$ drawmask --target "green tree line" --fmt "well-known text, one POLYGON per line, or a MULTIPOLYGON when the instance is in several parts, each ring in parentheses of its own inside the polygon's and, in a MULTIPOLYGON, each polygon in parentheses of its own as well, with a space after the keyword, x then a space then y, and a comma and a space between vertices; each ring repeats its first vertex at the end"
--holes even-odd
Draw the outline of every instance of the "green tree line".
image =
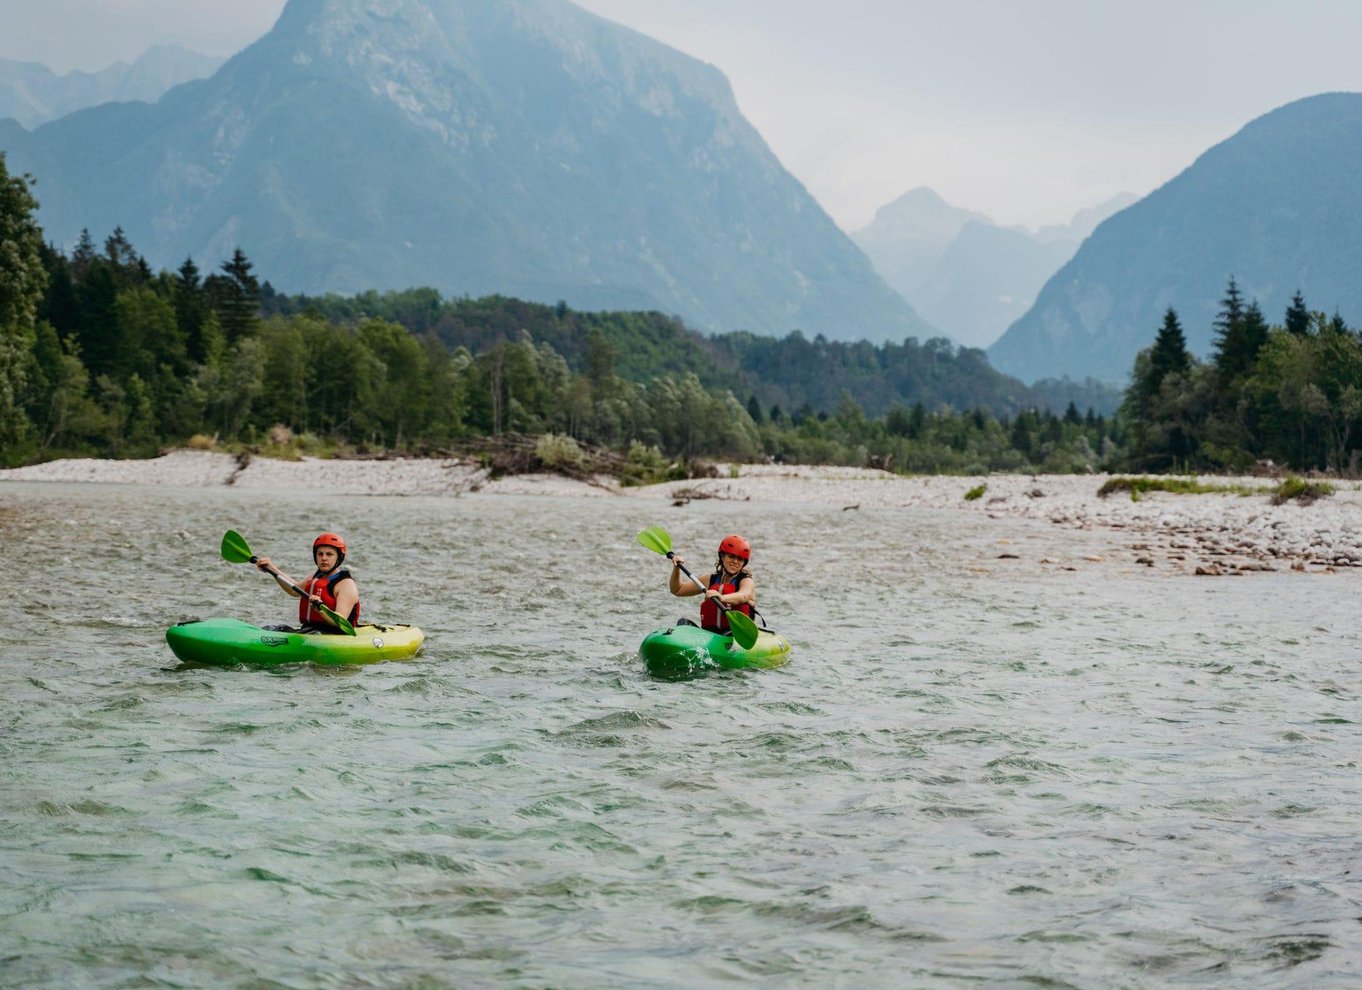
POLYGON ((1204 363, 1190 353, 1178 314, 1170 307, 1152 345, 1138 355, 1120 412, 1128 433, 1127 467, 1148 471, 1241 471, 1265 461, 1300 472, 1319 471, 1357 476, 1362 438, 1362 338, 1339 316, 1311 310, 1298 290, 1278 324, 1269 324, 1256 301, 1246 301, 1234 277, 1230 278, 1215 321, 1213 354, 1204 363))
POLYGON ((557 435, 609 450, 645 468, 708 459, 874 464, 910 471, 1079 470, 1098 468, 1121 450, 1120 423, 1070 402, 1063 415, 1027 407, 1024 393, 1003 393, 981 354, 935 341, 880 346, 735 334, 708 339, 657 313, 583 313, 501 297, 445 301, 432 290, 317 298, 281 296, 257 276, 241 249, 206 275, 190 258, 175 271, 153 271, 119 229, 97 245, 87 231, 69 255, 43 243, 30 177, 9 177, 0 160, 0 458, 9 465, 69 455, 140 456, 191 442, 263 448, 286 442, 332 451, 429 453, 455 449, 472 440, 506 434, 557 435))
POLYGON ((930 408, 983 408, 999 416, 1010 416, 1027 409, 1063 410, 1069 402, 1105 413, 1114 412, 1122 397, 1119 389, 1098 382, 1044 381, 1030 387, 991 368, 982 350, 957 347, 944 338, 880 344, 835 341, 794 331, 780 338, 738 331, 706 336, 686 326, 681 320, 655 312, 576 312, 562 303, 551 306, 502 297, 443 299, 433 288, 318 296, 276 294, 267 287, 262 302, 265 313, 285 315, 311 312, 333 322, 350 324, 369 317, 399 323, 416 335, 434 334, 448 345, 479 353, 503 341, 514 341, 522 330, 560 353, 576 373, 586 370, 608 353, 611 370, 629 381, 644 382, 667 375, 694 374, 708 388, 755 396, 763 405, 830 413, 838 407, 844 393, 854 394, 868 416, 881 416, 896 404, 920 402, 930 408))

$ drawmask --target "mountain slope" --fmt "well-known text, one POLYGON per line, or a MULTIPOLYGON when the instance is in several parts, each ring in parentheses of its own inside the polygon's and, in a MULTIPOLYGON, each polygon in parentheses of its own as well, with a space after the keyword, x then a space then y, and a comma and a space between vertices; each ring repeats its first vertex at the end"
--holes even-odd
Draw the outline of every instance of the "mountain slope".
POLYGON ((727 82, 717 70, 560 0, 290 0, 274 29, 207 80, 177 87, 153 107, 94 107, 28 132, 0 125, 0 146, 10 150, 11 171, 32 171, 39 179, 40 218, 51 240, 69 246, 84 226, 98 233, 119 225, 154 266, 177 266, 187 254, 213 266, 239 245, 284 291, 347 292, 429 285, 451 295, 501 293, 584 308, 644 308, 679 314, 698 327, 780 333, 796 327, 834 339, 892 340, 933 334, 781 165, 737 109, 727 82))
POLYGON ((1125 381, 1138 351, 1151 344, 1168 307, 1177 310, 1191 349, 1203 357, 1211 351, 1214 317, 1232 275, 1247 299, 1256 299, 1269 321, 1278 322, 1298 288, 1310 307, 1356 320, 1362 317, 1362 243, 1362 191, 1356 178, 1362 168, 1362 94, 1332 93, 1300 100, 1264 115, 1198 158, 1192 166, 1144 199, 1101 224, 1070 261, 1042 289, 1034 305, 988 352, 997 368, 1026 380, 1063 375, 1125 381))
POLYGON ((0 118, 13 118, 25 127, 31 128, 80 109, 108 102, 123 101, 154 102, 176 84, 210 76, 226 60, 192 52, 177 46, 158 45, 151 48, 131 64, 119 62, 95 73, 75 71, 59 76, 41 64, 0 59, 0 118))
POLYGON ((889 284, 914 305, 923 317, 962 344, 977 347, 990 345, 1031 306, 1044 282, 1069 258, 1099 221, 1134 200, 1125 195, 1078 213, 1070 225, 1048 226, 1033 234, 1022 228, 999 227, 986 216, 949 205, 930 189, 918 188, 879 209, 872 223, 851 235, 889 284))

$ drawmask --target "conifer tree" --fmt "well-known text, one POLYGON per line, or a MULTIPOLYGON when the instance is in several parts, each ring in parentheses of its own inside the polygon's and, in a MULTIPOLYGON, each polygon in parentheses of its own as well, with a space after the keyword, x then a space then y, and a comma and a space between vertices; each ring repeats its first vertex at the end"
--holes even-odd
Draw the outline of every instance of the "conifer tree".
POLYGON ((206 356, 202 336, 205 308, 198 269, 191 257, 187 257, 178 270, 173 285, 173 298, 177 321, 186 338, 189 355, 194 362, 202 362, 206 356))
POLYGON ((36 337, 37 309, 47 283, 47 273, 42 261, 42 233, 34 218, 38 205, 31 192, 33 179, 27 175, 10 177, 6 167, 4 154, 0 151, 0 460, 5 452, 15 453, 18 444, 30 437, 31 425, 22 403, 33 360, 32 352, 36 337))
POLYGON ((1311 315, 1305 304, 1301 291, 1298 289, 1293 296, 1284 316, 1284 325, 1286 330, 1295 335, 1300 336, 1309 335, 1312 320, 1311 315))
POLYGON ((1245 305, 1235 279, 1231 276, 1226 295, 1221 304, 1221 310, 1215 322, 1216 334, 1215 366, 1222 391, 1227 389, 1251 370, 1259 351, 1266 342, 1268 326, 1256 302, 1245 305))
POLYGON ((1170 307, 1165 314, 1164 321, 1157 334, 1151 353, 1151 374, 1154 379, 1153 387, 1156 391, 1166 376, 1171 373, 1184 374, 1191 365, 1191 356, 1187 348, 1185 335, 1175 310, 1170 307))
POLYGON ((260 284, 252 272, 252 264, 238 247, 230 260, 221 266, 222 274, 211 275, 205 280, 204 289, 212 307, 218 314, 223 332, 229 344, 253 334, 258 327, 261 296, 260 284))

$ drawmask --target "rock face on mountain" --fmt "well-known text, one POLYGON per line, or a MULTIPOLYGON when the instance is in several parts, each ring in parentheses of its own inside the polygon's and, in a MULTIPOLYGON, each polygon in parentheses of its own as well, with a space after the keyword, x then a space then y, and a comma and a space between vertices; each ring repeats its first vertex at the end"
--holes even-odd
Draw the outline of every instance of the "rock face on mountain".
POLYGON ((0 118, 13 118, 25 127, 32 128, 80 109, 113 101, 136 101, 153 102, 174 86, 186 81, 208 77, 226 60, 192 52, 178 46, 158 45, 151 48, 131 64, 119 62, 97 72, 74 71, 60 76, 41 64, 0 59, 0 118))
POLYGON ((1246 299, 1256 300, 1269 322, 1280 323, 1293 294, 1300 289, 1309 308, 1342 315, 1352 325, 1362 319, 1362 189, 1362 94, 1332 93, 1300 100, 1268 113, 1203 154, 1188 169, 1144 199, 1102 223, 1068 263, 1047 282, 1033 306, 988 352, 996 368, 1027 380, 1065 375, 1124 382, 1139 351, 1151 344, 1169 306, 1177 311, 1191 350, 1204 357, 1212 350, 1214 318, 1232 275, 1246 299))
POLYGON ((98 237, 118 225, 154 266, 176 267, 188 256, 214 268, 239 245, 276 289, 315 292, 431 286, 451 295, 500 293, 583 308, 642 308, 680 315, 699 328, 782 333, 796 328, 833 339, 895 340, 936 334, 882 279, 744 120, 720 71, 561 0, 290 0, 274 29, 207 79, 174 88, 154 106, 123 104, 89 109, 28 132, 0 123, 0 147, 9 152, 11 170, 36 174, 41 219, 50 240, 70 246, 85 227, 98 237))
POLYGON ((961 344, 982 348, 992 343, 1031 306, 1044 282, 1070 258, 1098 222, 1135 200, 1126 195, 1078 213, 1071 224, 1047 226, 1034 234, 1020 227, 1001 227, 984 215, 950 205, 931 189, 917 188, 878 210, 872 223, 852 235, 890 285, 914 305, 923 317, 961 344))

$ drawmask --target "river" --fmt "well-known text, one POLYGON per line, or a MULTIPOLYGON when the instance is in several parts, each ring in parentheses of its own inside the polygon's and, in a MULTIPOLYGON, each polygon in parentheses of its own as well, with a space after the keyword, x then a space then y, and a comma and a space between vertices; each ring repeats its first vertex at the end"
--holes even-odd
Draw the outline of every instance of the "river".
POLYGON ((1357 987, 1362 892, 1352 874, 1360 840, 1357 577, 1283 572, 1238 578, 1173 577, 1097 558, 1093 534, 947 512, 747 503, 535 496, 353 497, 158 487, 19 483, 0 486, 0 543, 12 594, 0 680, 0 985, 8 987, 476 988, 917 987, 1357 987), (164 627, 189 616, 288 621, 291 601, 251 567, 222 562, 217 545, 229 527, 298 577, 317 530, 344 533, 369 618, 419 623, 428 639, 417 660, 351 668, 212 669, 181 667, 163 643, 164 627), (789 665, 673 683, 648 679, 634 652, 643 633, 695 608, 666 594, 667 563, 632 540, 645 525, 664 525, 691 562, 703 565, 726 531, 751 538, 763 612, 794 644, 789 665), (1079 561, 1073 571, 1042 562, 1048 552, 1079 561))

